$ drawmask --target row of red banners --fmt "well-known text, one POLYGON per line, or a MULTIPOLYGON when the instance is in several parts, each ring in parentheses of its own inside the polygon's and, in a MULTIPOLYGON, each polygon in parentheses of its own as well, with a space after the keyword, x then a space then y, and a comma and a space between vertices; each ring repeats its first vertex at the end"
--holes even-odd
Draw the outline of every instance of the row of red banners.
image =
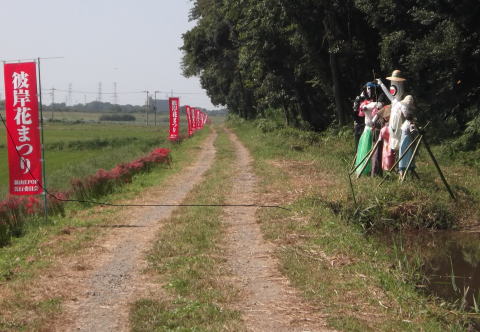
MULTIPOLYGON (((203 112, 197 108, 191 107, 187 105, 185 107, 185 111, 187 119, 188 127, 188 135, 192 136, 194 132, 203 128, 206 123, 208 119, 208 115, 203 112)), ((180 102, 178 97, 169 98, 170 120, 170 132, 169 139, 174 141, 180 138, 179 134, 180 130, 180 102)))
MULTIPOLYGON (((39 109, 37 85, 37 68, 35 62, 4 64, 5 100, 9 173, 10 195, 30 195, 41 194, 43 190, 42 178, 42 167, 41 128, 39 120, 39 109)), ((188 135, 191 136, 196 131, 203 128, 208 119, 208 115, 193 107, 185 106, 188 125, 188 135)), ((180 110, 179 98, 169 98, 170 112, 170 140, 179 140, 180 110)))

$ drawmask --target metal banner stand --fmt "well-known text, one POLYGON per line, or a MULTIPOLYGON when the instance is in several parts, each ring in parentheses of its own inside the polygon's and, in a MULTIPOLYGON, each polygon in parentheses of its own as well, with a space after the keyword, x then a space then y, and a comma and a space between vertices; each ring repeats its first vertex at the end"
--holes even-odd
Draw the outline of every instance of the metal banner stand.
POLYGON ((42 181, 43 193, 42 193, 44 200, 44 206, 45 222, 48 222, 48 212, 47 195, 46 172, 44 142, 44 133, 43 126, 44 128, 43 116, 42 95, 41 80, 40 57, 37 58, 38 82, 39 103, 40 121, 40 125, 39 127, 41 135, 41 150, 42 158, 41 156, 42 172, 42 181))

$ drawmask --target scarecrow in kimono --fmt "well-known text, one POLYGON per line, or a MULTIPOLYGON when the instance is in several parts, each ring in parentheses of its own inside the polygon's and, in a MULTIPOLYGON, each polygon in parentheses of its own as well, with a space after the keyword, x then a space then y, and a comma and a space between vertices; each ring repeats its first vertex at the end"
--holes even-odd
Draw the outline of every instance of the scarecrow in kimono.
MULTIPOLYGON (((369 82, 364 85, 364 90, 360 96, 356 98, 356 103, 358 100, 358 113, 364 117, 365 121, 364 128, 359 140, 355 162, 355 167, 362 163, 357 169, 357 175, 361 174, 369 174, 371 171, 371 164, 370 160, 364 160, 366 156, 370 153, 373 143, 374 128, 376 119, 376 113, 383 107, 383 103, 379 102, 378 99, 377 85, 373 82, 369 82), (367 165, 362 165, 367 162, 367 165)), ((357 106, 355 102, 353 106, 357 106)))

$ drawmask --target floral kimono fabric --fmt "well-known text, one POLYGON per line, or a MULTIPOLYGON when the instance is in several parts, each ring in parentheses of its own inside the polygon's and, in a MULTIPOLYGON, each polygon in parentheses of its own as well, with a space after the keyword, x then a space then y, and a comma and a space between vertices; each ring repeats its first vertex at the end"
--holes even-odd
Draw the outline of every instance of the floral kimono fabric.
MULTIPOLYGON (((362 161, 369 153, 372 147, 372 127, 366 126, 362 135, 360 139, 359 145, 357 150, 357 154, 355 164, 355 166, 359 165, 362 161)), ((364 170, 363 170, 361 174, 370 174, 371 170, 371 161, 369 157, 368 159, 363 162, 361 166, 358 167, 356 171, 357 175, 359 175, 365 163, 368 163, 364 170)))

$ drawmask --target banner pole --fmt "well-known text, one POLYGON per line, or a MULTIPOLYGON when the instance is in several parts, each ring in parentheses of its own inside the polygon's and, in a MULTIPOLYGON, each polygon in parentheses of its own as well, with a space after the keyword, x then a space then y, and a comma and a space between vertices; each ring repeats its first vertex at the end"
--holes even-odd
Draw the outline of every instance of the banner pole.
POLYGON ((40 122, 41 142, 41 153, 42 175, 42 182, 44 201, 44 206, 45 222, 48 222, 48 213, 47 194, 46 173, 45 160, 44 137, 44 132, 43 128, 44 124, 43 119, 42 91, 41 82, 41 72, 40 57, 37 58, 38 72, 38 79, 39 101, 40 122))

